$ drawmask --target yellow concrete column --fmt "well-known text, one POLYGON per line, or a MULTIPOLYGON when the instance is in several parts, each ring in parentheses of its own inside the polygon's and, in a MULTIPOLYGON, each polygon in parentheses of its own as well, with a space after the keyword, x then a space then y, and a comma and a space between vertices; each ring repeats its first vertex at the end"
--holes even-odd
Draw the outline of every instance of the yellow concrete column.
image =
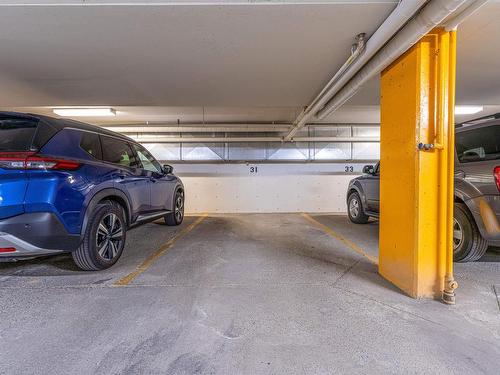
POLYGON ((379 273, 412 297, 442 297, 446 285, 448 302, 453 302, 456 285, 453 279, 452 246, 453 188, 453 143, 454 125, 453 121, 455 66, 455 32, 447 32, 441 29, 437 29, 427 35, 407 52, 382 72, 381 83, 381 173, 380 200, 381 208, 379 273))

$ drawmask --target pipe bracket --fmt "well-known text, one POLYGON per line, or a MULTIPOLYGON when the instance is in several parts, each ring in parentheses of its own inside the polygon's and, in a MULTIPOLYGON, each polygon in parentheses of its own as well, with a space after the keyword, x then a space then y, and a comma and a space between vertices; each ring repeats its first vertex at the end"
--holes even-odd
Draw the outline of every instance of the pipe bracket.
POLYGON ((418 143, 417 147, 419 151, 429 151, 434 149, 435 147, 435 145, 433 143, 425 144, 421 142, 419 143, 418 143))

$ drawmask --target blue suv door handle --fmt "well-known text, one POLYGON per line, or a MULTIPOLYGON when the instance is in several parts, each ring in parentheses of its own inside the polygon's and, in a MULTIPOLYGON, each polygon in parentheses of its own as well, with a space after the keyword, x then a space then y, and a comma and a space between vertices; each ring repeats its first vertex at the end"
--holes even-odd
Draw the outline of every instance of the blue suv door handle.
POLYGON ((150 181, 154 182, 154 183, 158 180, 156 178, 152 177, 150 177, 150 181))

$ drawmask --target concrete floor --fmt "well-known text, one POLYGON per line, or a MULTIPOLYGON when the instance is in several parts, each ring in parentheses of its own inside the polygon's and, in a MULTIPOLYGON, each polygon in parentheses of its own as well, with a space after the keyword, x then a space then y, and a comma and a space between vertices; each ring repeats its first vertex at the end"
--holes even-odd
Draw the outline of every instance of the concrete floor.
POLYGON ((494 248, 478 263, 456 264, 456 275, 460 283, 456 306, 446 306, 437 301, 409 299, 380 277, 369 257, 377 257, 378 224, 353 225, 343 216, 320 215, 313 217, 345 238, 347 242, 336 239, 299 214, 277 215, 237 215, 208 217, 181 239, 126 286, 114 286, 116 282, 133 271, 163 244, 189 226, 197 218, 189 217, 179 229, 153 223, 130 231, 124 257, 111 269, 103 272, 87 273, 76 270, 68 255, 0 265, 0 374, 270 374, 395 373, 498 374, 500 370, 500 300, 500 252, 494 248), (359 247, 368 257, 354 251, 349 244, 359 247))

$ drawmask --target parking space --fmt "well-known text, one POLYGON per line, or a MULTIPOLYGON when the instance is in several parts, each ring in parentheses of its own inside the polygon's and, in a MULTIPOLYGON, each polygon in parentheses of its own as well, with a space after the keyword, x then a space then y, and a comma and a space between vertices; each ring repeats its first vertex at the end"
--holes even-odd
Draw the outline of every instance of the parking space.
POLYGON ((151 256, 164 244, 173 239, 182 231, 196 221, 197 217, 193 216, 188 216, 183 224, 177 227, 168 227, 161 221, 154 222, 137 228, 128 233, 127 246, 118 264, 111 268, 97 273, 87 272, 79 270, 74 263, 70 254, 66 254, 11 263, 0 263, 0 281, 3 287, 11 286, 16 287, 75 287, 82 286, 89 287, 103 285, 110 285, 133 272, 143 262, 151 256))
POLYGON ((409 299, 379 275, 375 264, 350 246, 354 245, 370 256, 377 256, 377 222, 361 226, 352 224, 342 215, 309 215, 320 226, 300 214, 253 215, 209 215, 182 237, 174 240, 199 217, 190 217, 177 230, 153 222, 130 232, 124 255, 112 269, 97 274, 74 270, 69 259, 63 256, 2 265, 0 296, 2 303, 1 336, 6 345, 2 349, 2 373, 161 373, 176 374, 245 373, 280 374, 327 373, 334 367, 337 372, 443 372, 462 373, 478 371, 493 373, 500 364, 500 310, 493 286, 500 269, 500 254, 493 248, 480 262, 457 265, 457 278, 460 283, 460 305, 447 307, 436 301, 409 299), (166 244, 172 244, 127 285, 115 284, 133 271, 166 244))

